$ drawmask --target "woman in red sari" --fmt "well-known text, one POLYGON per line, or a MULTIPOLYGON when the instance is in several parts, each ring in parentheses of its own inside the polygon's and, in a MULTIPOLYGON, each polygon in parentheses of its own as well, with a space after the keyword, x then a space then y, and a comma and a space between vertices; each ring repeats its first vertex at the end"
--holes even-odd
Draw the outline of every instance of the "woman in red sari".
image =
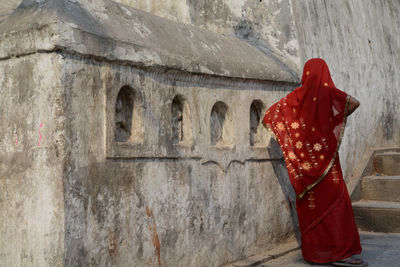
POLYGON ((296 205, 302 239, 302 253, 305 260, 314 263, 329 263, 340 266, 368 266, 365 262, 351 256, 362 253, 359 236, 355 223, 350 198, 342 174, 338 153, 346 122, 346 118, 359 106, 359 102, 350 96, 336 88, 331 78, 327 64, 321 59, 315 58, 308 61, 303 68, 302 85, 276 103, 266 111, 263 121, 264 126, 271 132, 278 142, 283 152, 291 183, 297 195, 296 205))

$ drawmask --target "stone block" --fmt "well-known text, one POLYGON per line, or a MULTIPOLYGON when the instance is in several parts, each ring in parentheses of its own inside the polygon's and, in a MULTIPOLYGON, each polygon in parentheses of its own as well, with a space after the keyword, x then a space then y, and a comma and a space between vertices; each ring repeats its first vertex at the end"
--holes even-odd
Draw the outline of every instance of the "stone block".
POLYGON ((375 171, 378 173, 384 175, 400 175, 400 153, 396 152, 388 152, 386 153, 385 153, 374 155, 374 162, 373 160, 375 171))
POLYGON ((380 232, 387 232, 400 233, 400 202, 371 201, 361 200, 353 203, 353 207, 356 223, 359 229, 367 231, 380 232))
POLYGON ((395 201, 400 202, 400 176, 368 176, 362 178, 361 191, 361 198, 367 200, 390 201, 395 201))

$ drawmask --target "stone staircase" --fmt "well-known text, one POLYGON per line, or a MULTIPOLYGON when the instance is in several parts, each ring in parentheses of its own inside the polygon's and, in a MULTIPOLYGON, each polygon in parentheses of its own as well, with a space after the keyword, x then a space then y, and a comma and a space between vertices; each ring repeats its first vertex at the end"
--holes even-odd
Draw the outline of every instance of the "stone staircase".
POLYGON ((376 232, 383 232, 400 233, 400 151, 396 150, 373 153, 369 166, 366 170, 360 182, 359 193, 359 200, 352 203, 357 226, 361 230, 376 232))

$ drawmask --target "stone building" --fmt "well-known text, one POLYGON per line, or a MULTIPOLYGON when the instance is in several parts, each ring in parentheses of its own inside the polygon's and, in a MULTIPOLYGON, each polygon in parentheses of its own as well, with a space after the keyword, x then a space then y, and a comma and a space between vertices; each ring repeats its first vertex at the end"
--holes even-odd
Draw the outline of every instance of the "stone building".
POLYGON ((309 57, 323 57, 330 67, 336 86, 358 98, 363 105, 349 120, 341 150, 341 157, 346 175, 350 178, 361 158, 372 147, 400 146, 399 120, 400 86, 395 62, 399 62, 400 8, 398 1, 368 1, 219 0, 215 1, 169 0, 123 0, 119 3, 107 0, 25 0, 0 3, 0 239, 0 266, 218 266, 259 253, 293 237, 294 229, 288 204, 277 179, 278 165, 282 163, 280 155, 272 152, 269 136, 259 123, 265 109, 298 85, 302 65, 309 57))

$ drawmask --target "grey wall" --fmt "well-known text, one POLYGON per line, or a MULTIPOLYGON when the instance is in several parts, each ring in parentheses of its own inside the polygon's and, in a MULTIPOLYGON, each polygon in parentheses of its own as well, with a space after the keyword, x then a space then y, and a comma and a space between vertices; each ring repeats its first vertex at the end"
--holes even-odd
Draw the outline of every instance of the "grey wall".
POLYGON ((294 236, 290 212, 271 163, 282 159, 267 154, 269 136, 263 127, 250 125, 250 107, 255 99, 259 105, 259 112, 279 99, 292 87, 296 77, 276 59, 233 37, 227 37, 192 26, 174 23, 147 13, 118 5, 109 1, 52 1, 26 0, 23 5, 0 24, 1 39, 0 48, 1 121, 6 126, 1 129, 0 204, 3 211, 0 220, 2 264, 29 266, 155 266, 159 265, 184 266, 218 266, 265 250, 294 236), (132 138, 118 143, 115 139, 116 100, 120 89, 129 85, 135 97, 132 138), (190 138, 174 146, 172 140, 172 101, 179 94, 185 99, 191 128, 190 138), (213 146, 210 135, 219 131, 212 110, 216 102, 224 102, 227 108, 220 140, 213 146), (250 131, 257 134, 253 139, 255 146, 250 146, 250 131))
MULTIPOLYGON (((285 66, 294 72, 298 73, 300 69, 299 52, 298 42, 296 38, 296 30, 293 18, 293 12, 290 0, 261 0, 176 0, 113 0, 116 2, 122 3, 147 12, 181 23, 194 25, 198 27, 222 34, 236 36, 252 42, 256 46, 273 56, 285 66)), ((9 0, 0 3, 0 20, 13 11, 22 0, 9 0)))
POLYGON ((116 0, 116 2, 120 2, 131 6, 181 23, 190 24, 215 32, 227 35, 237 36, 249 41, 255 46, 269 54, 274 56, 283 65, 298 73, 299 69, 299 49, 296 37, 296 30, 290 0, 220 0, 167 0, 163 1, 153 0, 116 0))
POLYGON ((273 159, 267 158, 266 143, 258 147, 250 148, 250 106, 254 99, 265 99, 264 105, 269 105, 281 97, 288 86, 280 83, 239 81, 178 73, 172 75, 148 72, 128 66, 98 62, 77 57, 67 57, 62 80, 69 100, 67 107, 69 143, 66 154, 67 170, 64 183, 66 206, 66 244, 65 265, 70 266, 158 266, 158 258, 163 266, 218 266, 263 251, 293 236, 293 230, 288 207, 272 166, 273 159), (137 105, 143 104, 142 120, 145 134, 143 138, 120 143, 114 141, 115 120, 112 115, 115 111, 115 99, 119 91, 125 85, 131 85, 139 99, 137 105), (175 95, 182 95, 189 104, 193 132, 191 140, 187 143, 171 145, 171 105, 175 95), (231 144, 212 146, 210 140, 210 118, 212 107, 217 101, 223 101, 229 108, 233 124, 231 144), (84 105, 85 109, 76 114, 76 110, 84 105))
POLYGON ((0 123, 4 126, 0 128, 0 259, 0 266, 61 266, 63 262, 64 248, 64 212, 63 179, 64 174, 63 154, 65 142, 63 100, 60 90, 60 57, 56 55, 35 55, 28 56, 6 60, 0 60, 0 123))
MULTIPOLYGON (((268 135, 258 148, 250 147, 250 107, 253 100, 261 100, 266 108, 293 89, 294 83, 268 81, 236 75, 239 68, 246 68, 246 64, 227 64, 218 72, 190 73, 203 68, 189 68, 185 71, 145 67, 134 61, 159 58, 158 65, 165 63, 157 53, 179 61, 173 54, 178 47, 202 51, 200 42, 190 45, 168 43, 168 54, 161 44, 166 35, 157 33, 158 25, 179 29, 183 41, 193 32, 198 33, 197 38, 241 48, 241 53, 251 50, 251 58, 267 54, 274 66, 273 71, 264 71, 273 78, 274 70, 295 75, 309 57, 323 57, 327 62, 336 85, 360 100, 362 106, 349 119, 341 150, 341 158, 348 178, 366 148, 376 146, 399 146, 399 78, 395 63, 399 62, 399 1, 162 1, 132 1, 128 4, 173 20, 216 32, 221 35, 209 34, 196 28, 181 27, 135 11, 108 5, 106 1, 93 2, 81 0, 77 5, 75 1, 54 1, 52 16, 61 16, 63 21, 53 25, 54 19, 39 7, 33 28, 23 32, 27 24, 5 23, 2 28, 16 25, 21 32, 12 34, 1 40, 0 81, 1 96, 0 101, 0 210, 0 249, 1 265, 43 266, 118 265, 156 266, 160 264, 171 266, 215 266, 263 251, 293 236, 290 212, 272 166, 280 159, 267 153, 268 135), (119 143, 114 140, 114 121, 115 103, 119 88, 130 85, 138 98, 139 130, 129 143, 119 143), (177 146, 171 143, 171 100, 178 94, 185 97, 190 111, 192 131, 190 140, 177 146), (211 110, 217 101, 224 101, 230 110, 228 122, 233 130, 226 136, 227 144, 215 147, 210 144, 211 110), (90 16, 90 24, 69 14, 64 2, 90 16), (223 38, 222 34, 242 38, 252 47, 235 38, 223 38), (124 38, 123 26, 130 30, 130 37, 124 38), (98 33, 112 38, 98 40, 98 33), (18 41, 23 36, 29 36, 28 41, 18 41), (131 19, 138 28, 128 26, 131 19), (99 25, 100 18, 107 22, 99 25)), ((13 6, 1 5, 0 14, 8 14, 13 6)), ((200 55, 195 64, 205 66, 200 55)), ((173 66, 191 66, 189 61, 173 66)), ((209 61, 208 66, 220 66, 209 61)), ((27 12, 26 21, 33 17, 27 12)))
POLYGON ((347 180, 351 175, 354 169, 359 164, 359 160, 368 147, 400 146, 400 77, 397 66, 400 61, 400 2, 396 0, 382 1, 341 0, 337 1, 292 1, 297 30, 297 35, 300 46, 301 61, 303 62, 312 57, 323 57, 329 65, 333 80, 336 86, 358 99, 361 103, 360 108, 349 118, 340 153, 347 180))
POLYGON ((219 1, 205 1, 171 0, 162 2, 147 0, 138 1, 126 0, 117 1, 179 22, 191 24, 213 31, 229 35, 235 35, 246 40, 263 51, 269 51, 285 64, 301 75, 302 67, 307 59, 314 57, 323 57, 330 68, 333 79, 337 87, 360 100, 362 106, 349 119, 341 151, 342 166, 348 180, 359 160, 368 147, 400 146, 400 131, 399 118, 400 110, 399 75, 396 71, 396 64, 399 60, 400 41, 399 0, 381 1, 367 1, 357 0, 319 1, 308 0, 302 1, 249 0, 219 1))

